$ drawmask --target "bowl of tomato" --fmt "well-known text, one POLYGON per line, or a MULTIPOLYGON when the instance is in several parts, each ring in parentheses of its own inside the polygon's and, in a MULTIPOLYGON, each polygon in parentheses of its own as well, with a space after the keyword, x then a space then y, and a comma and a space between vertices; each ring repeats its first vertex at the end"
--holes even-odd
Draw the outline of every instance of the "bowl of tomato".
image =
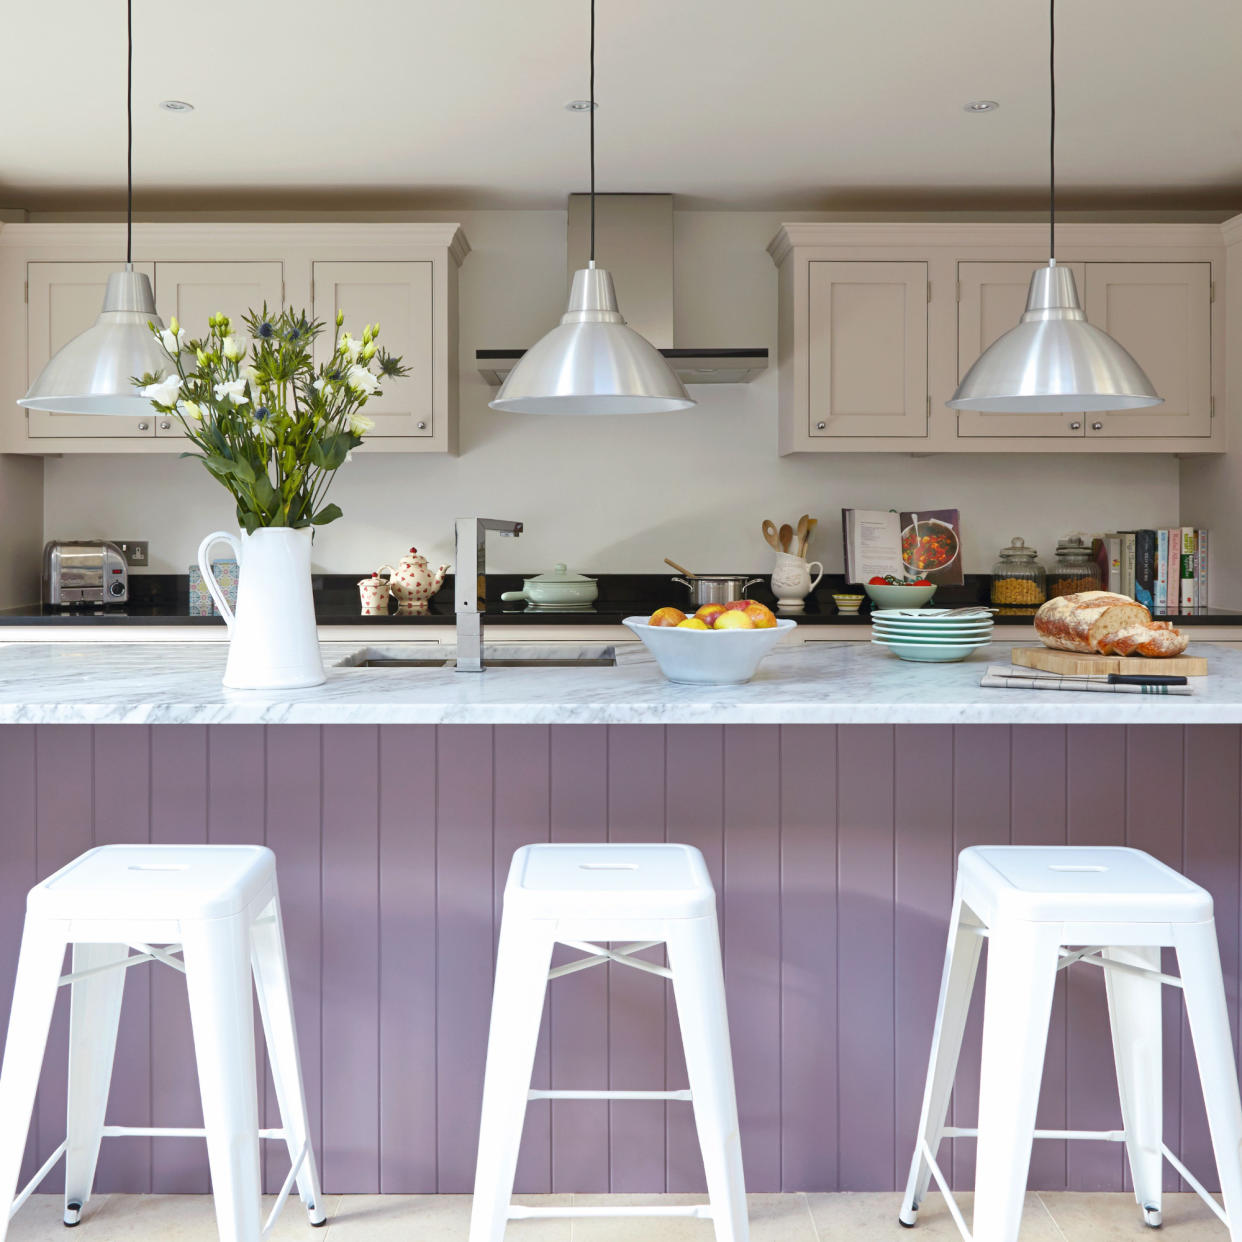
POLYGON ((928 517, 906 527, 901 533, 902 559, 911 576, 922 577, 930 573, 947 568, 958 559, 960 549, 958 534, 950 524, 928 517))
POLYGON ((937 586, 928 580, 900 580, 891 575, 873 577, 864 587, 875 609, 892 609, 919 608, 931 600, 937 586))

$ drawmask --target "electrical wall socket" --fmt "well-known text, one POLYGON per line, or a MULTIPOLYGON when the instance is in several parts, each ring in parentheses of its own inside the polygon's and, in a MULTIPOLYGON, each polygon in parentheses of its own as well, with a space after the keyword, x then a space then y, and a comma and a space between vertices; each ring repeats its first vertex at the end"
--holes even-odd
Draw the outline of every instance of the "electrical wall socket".
POLYGON ((113 540, 121 550, 129 567, 146 567, 149 563, 149 541, 129 540, 113 540))

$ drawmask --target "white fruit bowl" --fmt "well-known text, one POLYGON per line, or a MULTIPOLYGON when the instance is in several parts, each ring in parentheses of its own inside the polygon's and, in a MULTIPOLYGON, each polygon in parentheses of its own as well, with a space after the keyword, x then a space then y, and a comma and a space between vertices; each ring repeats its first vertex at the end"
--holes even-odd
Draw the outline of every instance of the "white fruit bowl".
POLYGON ((753 678, 762 660, 797 624, 791 619, 778 619, 775 627, 758 629, 704 630, 651 626, 644 617, 628 617, 622 623, 638 636, 655 658, 664 676, 672 682, 686 684, 719 685, 741 684, 753 678))

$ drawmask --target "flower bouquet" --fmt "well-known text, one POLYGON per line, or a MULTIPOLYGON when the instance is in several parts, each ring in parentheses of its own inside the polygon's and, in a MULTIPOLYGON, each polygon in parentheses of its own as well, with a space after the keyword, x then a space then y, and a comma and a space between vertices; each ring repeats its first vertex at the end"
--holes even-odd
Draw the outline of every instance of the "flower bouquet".
POLYGON ((333 476, 374 423, 361 412, 368 400, 380 392, 380 379, 408 374, 400 359, 378 348, 379 324, 366 325, 359 340, 342 331, 329 361, 316 367, 312 348, 324 325, 292 310, 270 315, 266 307, 243 317, 249 339, 235 332, 228 315, 211 316, 206 337, 189 341, 175 318, 163 331, 152 326, 176 372, 167 376, 148 374, 133 380, 159 412, 177 416, 197 452, 190 452, 233 496, 241 535, 219 530, 203 540, 197 555, 202 576, 229 628, 230 642, 224 685, 235 688, 268 689, 317 685, 325 679, 319 650, 310 571, 311 531, 342 516, 339 506, 324 501, 333 476), (231 543, 240 567, 236 609, 231 609, 210 569, 210 548, 219 541, 231 543))

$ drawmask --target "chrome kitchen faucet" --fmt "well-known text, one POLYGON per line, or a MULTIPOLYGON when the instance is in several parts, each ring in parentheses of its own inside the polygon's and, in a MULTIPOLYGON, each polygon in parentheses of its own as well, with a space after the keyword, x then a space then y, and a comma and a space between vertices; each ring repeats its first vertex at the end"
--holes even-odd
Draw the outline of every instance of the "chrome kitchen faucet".
POLYGON ((487 530, 493 530, 503 536, 516 537, 522 533, 523 522, 483 518, 461 518, 455 522, 455 611, 457 651, 456 672, 481 672, 484 668, 482 657, 482 635, 486 596, 485 551, 487 530))

